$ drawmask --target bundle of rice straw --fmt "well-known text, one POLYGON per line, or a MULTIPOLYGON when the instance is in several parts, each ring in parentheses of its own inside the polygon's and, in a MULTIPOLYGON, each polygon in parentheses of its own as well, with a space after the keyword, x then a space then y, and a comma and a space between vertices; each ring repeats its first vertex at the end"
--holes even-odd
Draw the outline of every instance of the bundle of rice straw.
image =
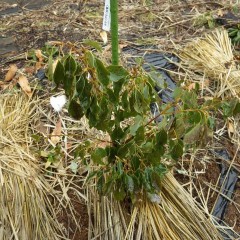
POLYGON ((50 186, 41 173, 38 161, 36 157, 36 153, 31 149, 31 136, 29 130, 29 125, 35 113, 36 107, 39 102, 36 100, 30 100, 19 92, 2 94, 1 92, 0 99, 0 240, 30 240, 63 239, 62 226, 56 220, 56 216, 49 200, 49 195, 54 193, 50 186))
POLYGON ((119 240, 143 240, 147 239, 164 240, 191 240, 195 239, 208 240, 218 240, 223 239, 212 222, 211 217, 207 217, 204 213, 203 209, 197 206, 194 200, 191 196, 176 180, 171 173, 168 173, 164 179, 163 179, 161 191, 159 195, 161 200, 160 204, 152 203, 144 201, 134 206, 129 205, 129 203, 120 204, 111 197, 104 197, 96 198, 97 194, 96 190, 93 185, 88 188, 89 203, 90 201, 93 205, 89 205, 89 216, 91 216, 89 220, 89 239, 110 240, 114 239, 119 240))
POLYGON ((191 43, 181 50, 177 54, 181 60, 181 66, 189 70, 202 74, 205 77, 203 78, 213 80, 209 83, 214 87, 212 94, 216 97, 220 97, 229 96, 229 92, 232 96, 240 98, 240 71, 239 67, 234 60, 233 52, 232 50, 231 41, 226 30, 222 29, 216 29, 213 33, 206 35, 203 39, 199 39, 191 43))

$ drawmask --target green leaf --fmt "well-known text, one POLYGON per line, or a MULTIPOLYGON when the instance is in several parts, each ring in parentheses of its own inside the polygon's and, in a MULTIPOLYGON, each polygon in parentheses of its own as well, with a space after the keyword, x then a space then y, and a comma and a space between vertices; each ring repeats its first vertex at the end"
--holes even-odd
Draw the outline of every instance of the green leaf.
POLYGON ((116 125, 113 131, 112 130, 111 139, 114 141, 118 141, 122 139, 125 133, 121 127, 117 126, 116 125))
POLYGON ((80 76, 84 73, 83 72, 82 68, 78 62, 77 63, 77 67, 75 72, 75 76, 80 76))
POLYGON ((91 159, 92 159, 94 163, 102 165, 104 165, 103 158, 107 156, 107 153, 105 149, 101 148, 97 148, 91 155, 91 159))
POLYGON ((140 126, 137 130, 136 132, 135 139, 134 137, 136 144, 137 144, 139 145, 144 142, 145 138, 145 137, 144 133, 145 135, 145 130, 144 126, 140 126))
POLYGON ((48 68, 46 74, 47 78, 51 81, 53 81, 53 58, 51 54, 49 57, 48 64, 48 68))
POLYGON ((128 90, 125 90, 122 95, 121 102, 123 109, 128 112, 130 109, 128 95, 129 95, 128 90))
POLYGON ((122 89, 124 84, 126 81, 126 79, 124 78, 122 79, 121 79, 117 82, 113 82, 113 87, 114 93, 117 99, 119 99, 119 95, 122 89))
POLYGON ((240 113, 240 102, 237 102, 237 103, 233 111, 233 116, 235 116, 240 113))
POLYGON ((132 177, 128 175, 126 175, 124 176, 125 184, 127 187, 127 191, 130 191, 128 192, 133 193, 134 189, 134 182, 132 177))
POLYGON ((74 76, 72 75, 74 75, 76 70, 77 70, 77 64, 73 57, 70 55, 69 55, 64 62, 64 66, 66 74, 74 76))
POLYGON ((94 68, 95 66, 95 58, 93 54, 91 53, 93 52, 87 51, 85 54, 85 58, 88 64, 91 68, 94 68))
POLYGON ((178 158, 182 157, 183 153, 183 144, 182 140, 176 140, 178 141, 174 141, 174 145, 172 146, 170 154, 171 154, 171 156, 174 160, 178 160, 178 158))
POLYGON ((149 141, 147 142, 146 143, 142 145, 142 149, 143 153, 151 153, 153 150, 154 146, 152 142, 149 141))
POLYGON ((125 191, 121 188, 119 188, 113 192, 114 198, 119 201, 125 200, 124 199, 126 195, 125 191))
POLYGON ((68 110, 69 114, 74 118, 78 120, 82 118, 84 115, 84 114, 83 110, 81 106, 77 101, 73 100, 71 100, 69 105, 68 110))
POLYGON ((67 74, 70 72, 66 72, 65 78, 63 80, 63 85, 66 95, 70 97, 68 98, 72 98, 74 94, 75 90, 76 77, 70 74, 67 74))
POLYGON ((87 80, 84 75, 83 75, 79 77, 76 83, 76 90, 78 95, 82 95, 85 87, 85 85, 87 81, 87 80))
POLYGON ((154 172, 156 172, 158 176, 162 177, 166 174, 168 170, 166 166, 162 164, 158 164, 160 165, 154 167, 154 172))
POLYGON ((100 52, 102 52, 102 48, 100 44, 98 42, 87 39, 83 41, 83 44, 87 45, 94 48, 100 52))
POLYGON ((122 162, 118 161, 117 164, 117 172, 118 176, 121 176, 123 173, 123 166, 122 162))
POLYGON ((134 119, 135 123, 134 124, 130 126, 129 131, 130 129, 130 134, 133 136, 135 136, 138 129, 142 124, 143 119, 142 118, 140 115, 138 115, 135 117, 135 121, 134 119))
POLYGON ((185 142, 183 143, 189 144, 193 144, 200 140, 201 137, 203 132, 203 125, 200 123, 198 123, 198 124, 194 126, 191 130, 186 133, 183 140, 185 142))
POLYGON ((97 189, 100 194, 103 194, 103 188, 105 183, 105 179, 103 175, 101 174, 98 180, 96 185, 97 187, 97 189))
POLYGON ((108 66, 107 69, 110 74, 109 77, 110 81, 115 82, 117 82, 122 79, 127 77, 129 75, 128 71, 126 71, 122 66, 110 65, 112 66, 108 66))
POLYGON ((117 156, 121 158, 126 158, 127 155, 133 151, 134 151, 135 148, 134 145, 133 141, 131 141, 125 144, 120 146, 117 152, 117 156))
POLYGON ((204 117, 200 111, 189 111, 187 114, 187 121, 192 124, 196 123, 194 124, 196 124, 200 122, 201 122, 202 119, 204 119, 204 117))
POLYGON ((96 59, 95 62, 96 66, 97 74, 99 80, 103 86, 107 87, 110 81, 109 78, 109 73, 105 66, 104 65, 99 59, 96 59))
MULTIPOLYGON (((97 118, 98 112, 99 114, 100 109, 97 97, 96 96, 92 96, 92 98, 90 106, 91 113, 97 118)), ((102 121, 102 119, 99 119, 99 121, 102 121)))
POLYGON ((53 79, 56 85, 56 87, 60 86, 58 85, 64 82, 65 74, 65 72, 63 64, 59 61, 58 62, 55 69, 53 76, 53 79))
POLYGON ((119 103, 118 102, 118 100, 115 95, 112 89, 108 88, 107 87, 107 92, 110 103, 111 102, 115 104, 119 103))
POLYGON ((148 102, 145 101, 141 92, 137 90, 134 91, 135 95, 134 104, 133 106, 135 111, 141 114, 149 108, 149 106, 148 102))
POLYGON ((135 170, 139 169, 140 165, 140 161, 138 157, 137 156, 133 156, 131 159, 131 168, 132 166, 133 170, 137 171, 135 170))
POLYGON ((163 129, 161 129, 156 135, 156 144, 157 146, 161 146, 167 143, 167 139, 168 137, 167 132, 163 129))
POLYGON ((99 171, 92 171, 92 173, 91 171, 87 177, 86 182, 88 182, 88 181, 99 173, 99 171))
POLYGON ((155 146, 155 148, 151 151, 153 152, 148 153, 146 156, 149 162, 150 163, 155 166, 155 165, 159 165, 161 158, 164 154, 165 150, 163 146, 155 146))

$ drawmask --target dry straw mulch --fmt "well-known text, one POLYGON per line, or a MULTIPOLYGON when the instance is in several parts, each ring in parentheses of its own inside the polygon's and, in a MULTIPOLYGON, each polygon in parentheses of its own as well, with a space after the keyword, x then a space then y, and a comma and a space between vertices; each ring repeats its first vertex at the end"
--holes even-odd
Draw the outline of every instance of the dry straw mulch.
POLYGON ((42 173, 37 152, 32 149, 32 144, 31 133, 29 129, 31 123, 36 114, 36 107, 40 102, 37 100, 31 100, 26 96, 18 92, 0 93, 0 223, 0 239, 5 240, 17 239, 22 240, 29 240, 62 239, 64 235, 62 226, 56 220, 56 214, 49 196, 57 194, 44 177, 42 173))

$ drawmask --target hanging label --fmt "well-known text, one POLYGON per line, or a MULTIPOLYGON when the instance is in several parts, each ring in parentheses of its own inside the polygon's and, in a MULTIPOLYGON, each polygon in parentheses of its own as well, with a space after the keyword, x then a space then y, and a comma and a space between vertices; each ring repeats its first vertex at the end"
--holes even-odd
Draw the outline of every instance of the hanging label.
POLYGON ((110 11, 110 0, 105 0, 104 14, 103 18, 103 22, 102 29, 105 31, 110 31, 110 24, 111 20, 110 11))

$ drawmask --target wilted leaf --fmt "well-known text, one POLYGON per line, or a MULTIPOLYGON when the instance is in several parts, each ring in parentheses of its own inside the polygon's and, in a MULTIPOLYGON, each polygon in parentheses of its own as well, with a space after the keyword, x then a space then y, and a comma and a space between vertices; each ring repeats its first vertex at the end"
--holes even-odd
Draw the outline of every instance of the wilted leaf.
POLYGON ((11 81, 15 75, 18 69, 16 65, 15 64, 11 64, 9 69, 5 77, 5 81, 11 81))
POLYGON ((62 127, 61 120, 60 118, 56 125, 51 135, 51 139, 52 143, 56 145, 60 140, 61 139, 61 135, 62 127))
POLYGON ((32 96, 32 92, 30 87, 29 84, 28 80, 25 76, 21 75, 18 80, 18 82, 23 91, 30 97, 32 96))

